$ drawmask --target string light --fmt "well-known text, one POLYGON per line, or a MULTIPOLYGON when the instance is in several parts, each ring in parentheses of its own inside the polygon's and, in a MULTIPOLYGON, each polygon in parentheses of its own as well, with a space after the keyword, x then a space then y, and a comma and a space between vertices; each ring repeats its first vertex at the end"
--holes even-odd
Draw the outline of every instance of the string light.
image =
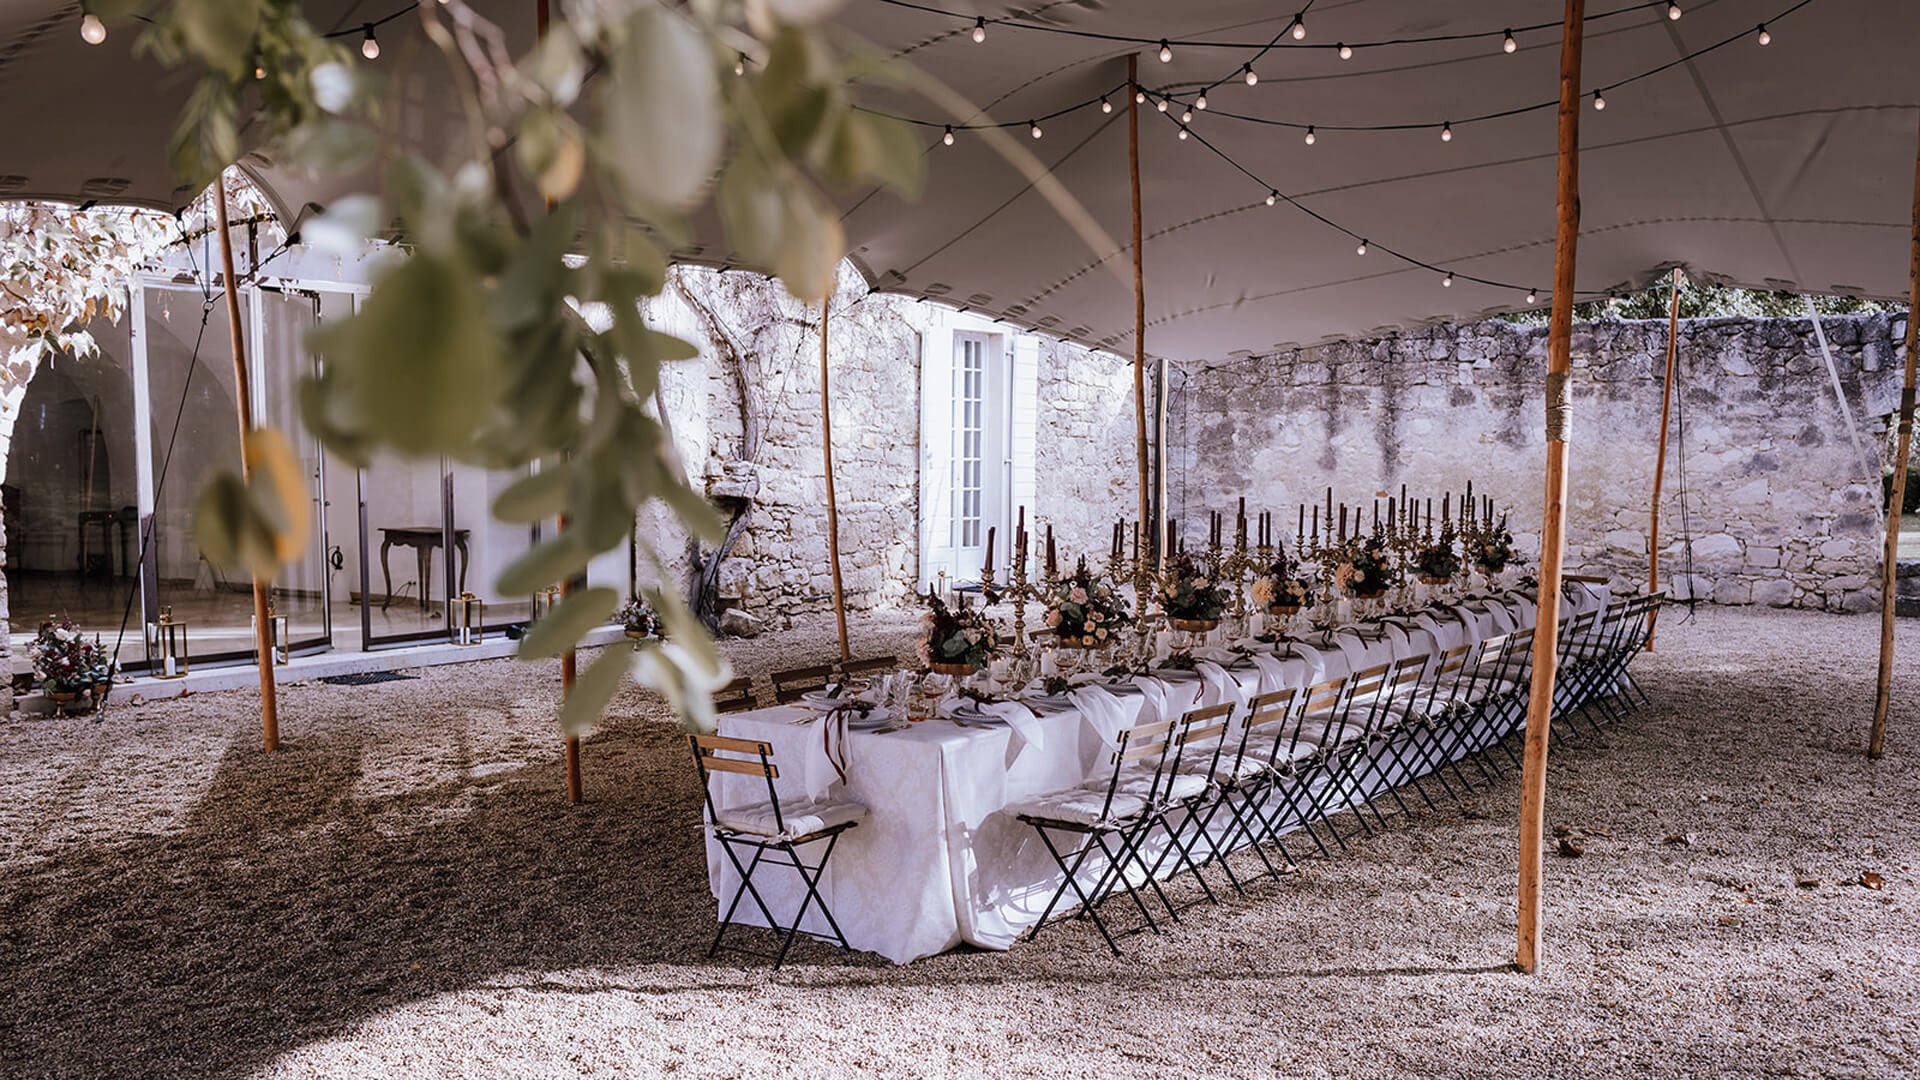
POLYGON ((1193 119, 1193 113, 1191 109, 1184 109, 1181 118, 1182 124, 1190 124, 1193 119))
POLYGON ((738 56, 736 63, 734 66, 734 72, 736 76, 744 76, 746 68, 746 57, 743 51, 738 56))
POLYGON ((369 60, 377 59, 380 54, 380 47, 376 39, 373 25, 369 23, 364 26, 364 36, 360 51, 365 58, 369 60))
POLYGON ((1143 90, 1136 90, 1135 95, 1135 100, 1136 104, 1144 104, 1146 101, 1146 96, 1143 90))
POLYGON ((1678 21, 1682 16, 1682 10, 1677 2, 1670 2, 1667 7, 1667 16, 1670 21, 1678 21))
POLYGON ((1306 145, 1314 145, 1317 140, 1316 132, 1313 125, 1309 125, 1304 137, 1304 141, 1306 145))
POLYGON ((1597 89, 1594 94, 1594 99, 1593 106, 1596 111, 1603 111, 1606 107, 1606 102, 1602 93, 1597 89))
POLYGON ((1208 105, 1206 94, 1203 90, 1197 97, 1194 104, 1196 109, 1204 111, 1208 105))
POLYGON ((976 24, 972 32, 972 39, 976 44, 983 43, 986 37, 985 21, 983 17, 976 18, 976 24))
POLYGON ((1168 110, 1169 102, 1167 98, 1163 96, 1156 99, 1156 107, 1158 111, 1164 113, 1168 110))
POLYGON ((266 76, 264 66, 256 65, 254 72, 254 76, 256 80, 264 80, 266 76))
POLYGON ((1353 49, 1343 42, 1338 44, 1337 50, 1340 59, 1344 61, 1352 59, 1353 53, 1353 49))
POLYGON ((1112 102, 1103 96, 1101 100, 1101 107, 1103 114, 1111 114, 1113 110, 1112 102))
POLYGON ((1530 289, 1526 296, 1526 302, 1529 306, 1537 302, 1537 290, 1530 289))
POLYGON ((943 144, 947 146, 954 146, 955 138, 954 133, 951 125, 947 125, 944 132, 942 139, 943 144))
POLYGON ((1271 207, 1277 204, 1278 198, 1278 194, 1276 190, 1271 189, 1265 201, 1267 206, 1271 207))
POLYGON ((1761 46, 1768 46, 1771 42, 1772 36, 1763 22, 1757 29, 1757 43, 1761 46))
POLYGON ((1363 256, 1367 254, 1369 245, 1367 239, 1362 239, 1356 248, 1356 255, 1363 256))
POLYGON ((80 35, 85 42, 91 45, 101 45, 107 38, 107 29, 101 18, 90 12, 83 14, 80 25, 80 35))
POLYGON ((1513 35, 1511 29, 1505 30, 1502 46, 1503 51, 1508 54, 1514 53, 1517 49, 1517 42, 1513 35))
POLYGON ((1178 138, 1182 141, 1189 139, 1189 130, 1184 124, 1178 128, 1178 138))
POLYGON ((1246 85, 1250 87, 1258 84, 1258 77, 1249 64, 1243 66, 1244 78, 1246 85))
POLYGON ((1030 121, 1030 135, 1033 139, 1037 140, 1041 138, 1043 133, 1037 121, 1030 121))
POLYGON ((1453 138, 1453 133, 1449 122, 1443 122, 1440 137, 1443 142, 1451 142, 1453 138))
POLYGON ((1442 282, 1443 287, 1451 287, 1454 280, 1454 274, 1449 270, 1445 275, 1442 282))
POLYGON ((1291 35, 1293 39, 1297 41, 1303 40, 1308 36, 1304 22, 1304 12, 1295 16, 1291 29, 1291 35))
POLYGON ((1158 59, 1163 63, 1167 63, 1171 61, 1173 57, 1173 53, 1167 40, 1163 39, 1159 42, 1158 59))

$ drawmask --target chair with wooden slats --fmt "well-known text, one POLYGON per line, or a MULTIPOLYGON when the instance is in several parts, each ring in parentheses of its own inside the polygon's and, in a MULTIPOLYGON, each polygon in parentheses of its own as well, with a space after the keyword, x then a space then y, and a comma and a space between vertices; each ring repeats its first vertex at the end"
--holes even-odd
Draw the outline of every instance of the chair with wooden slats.
POLYGON ((782 705, 799 699, 808 692, 824 688, 835 674, 835 664, 827 663, 775 672, 771 677, 775 692, 776 701, 782 705))
POLYGON ((888 655, 843 661, 838 666, 841 677, 848 678, 883 675, 899 669, 901 665, 896 656, 888 655))
POLYGON ((1244 895, 1245 890, 1223 853, 1229 849, 1214 843, 1207 830, 1238 776, 1258 771, 1258 762, 1245 762, 1239 733, 1229 731, 1236 702, 1230 701, 1191 709, 1183 714, 1175 732, 1175 757, 1172 768, 1179 775, 1203 779, 1202 790, 1165 808, 1160 819, 1170 842, 1152 868, 1156 877, 1161 864, 1175 853, 1198 882, 1209 902, 1218 900, 1199 868, 1207 862, 1218 861, 1236 892, 1244 895), (1204 847, 1204 858, 1195 856, 1204 847))
POLYGON ((751 676, 740 676, 715 691, 713 695, 713 703, 716 711, 723 714, 751 710, 758 707, 758 702, 753 692, 751 676))
POLYGON ((718 952, 743 898, 750 895, 768 927, 783 935, 778 952, 771 954, 729 945, 728 950, 771 958, 777 971, 800 933, 851 948, 818 888, 839 837, 865 819, 868 809, 857 802, 781 799, 774 785, 780 774, 767 742, 716 735, 690 734, 689 741, 700 776, 705 804, 704 828, 722 847, 739 878, 739 885, 719 921, 719 928, 707 955, 718 952), (777 918, 754 882, 753 874, 763 868, 786 867, 798 873, 806 888, 805 896, 789 922, 777 918), (764 780, 767 799, 721 809, 713 794, 713 773, 744 775, 764 780), (831 937, 800 930, 809 908, 817 908, 831 930, 831 937), (817 860, 811 863, 801 857, 802 845, 825 843, 817 860), (743 864, 741 852, 752 851, 751 859, 743 864))
POLYGON ((1298 865, 1280 837, 1295 824, 1303 829, 1323 856, 1331 854, 1315 828, 1318 819, 1308 799, 1306 808, 1299 805, 1307 795, 1300 785, 1318 751, 1317 743, 1302 744, 1298 731, 1305 717, 1306 690, 1299 687, 1287 687, 1252 696, 1240 732, 1241 759, 1258 762, 1260 770, 1233 783, 1240 800, 1228 807, 1234 812, 1236 832, 1229 835, 1229 848, 1242 836, 1258 851, 1273 877, 1279 873, 1261 849, 1272 842, 1290 867, 1298 865))
POLYGON ((1143 918, 1143 928, 1159 934, 1159 926, 1147 904, 1143 889, 1157 894, 1162 906, 1172 913, 1173 907, 1144 861, 1138 845, 1166 808, 1205 791, 1205 780, 1175 772, 1174 734, 1178 720, 1166 719, 1122 729, 1113 735, 1104 778, 1012 803, 1008 809, 1035 830, 1064 878, 1026 934, 1029 941, 1048 924, 1074 916, 1071 912, 1053 915, 1070 891, 1078 901, 1077 911, 1092 921, 1116 957, 1121 954, 1114 933, 1100 913, 1101 901, 1123 890, 1143 918), (1073 847, 1063 849, 1055 834, 1073 837, 1073 847), (1083 882, 1088 873, 1094 876, 1090 886, 1083 882), (1089 862, 1097 853, 1099 861, 1090 867, 1089 862))

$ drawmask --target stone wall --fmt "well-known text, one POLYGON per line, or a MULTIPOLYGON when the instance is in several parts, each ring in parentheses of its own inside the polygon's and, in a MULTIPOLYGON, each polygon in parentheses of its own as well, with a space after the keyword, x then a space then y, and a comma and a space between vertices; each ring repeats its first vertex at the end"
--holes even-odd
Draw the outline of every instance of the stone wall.
POLYGON ((1036 506, 1043 522, 1054 526, 1062 560, 1085 554, 1096 565, 1110 551, 1110 530, 1117 516, 1137 517, 1138 494, 1132 366, 1131 360, 1043 337, 1038 356, 1038 406, 1035 447, 1036 506))
MULTIPOLYGON (((1545 329, 1496 322, 1441 325, 1397 336, 1231 360, 1178 373, 1170 400, 1170 500, 1177 515, 1194 522, 1245 493, 1251 505, 1279 508, 1289 537, 1296 503, 1320 500, 1331 484, 1337 500, 1366 503, 1377 493, 1458 491, 1469 478, 1507 510, 1522 549, 1537 554, 1544 447, 1545 329)), ((1681 323, 1676 421, 1662 507, 1663 578, 1680 597, 1849 611, 1876 609, 1882 528, 1878 470, 1853 453, 1811 325, 1805 320, 1711 319, 1681 323)), ((1644 586, 1649 499, 1657 438, 1667 325, 1662 321, 1583 324, 1574 331, 1574 420, 1571 440, 1568 571, 1606 574, 1619 586, 1644 586)), ((1897 344, 1905 322, 1881 316, 1843 316, 1822 321, 1869 454, 1878 454, 1898 398, 1897 344)))

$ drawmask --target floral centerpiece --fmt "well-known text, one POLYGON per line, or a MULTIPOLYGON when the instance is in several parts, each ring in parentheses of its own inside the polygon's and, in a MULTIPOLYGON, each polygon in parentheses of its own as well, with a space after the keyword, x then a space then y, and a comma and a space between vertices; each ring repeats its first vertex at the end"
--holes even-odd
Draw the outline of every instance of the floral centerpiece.
POLYGON ((929 591, 924 619, 925 630, 918 647, 920 659, 937 673, 955 675, 969 674, 985 668, 999 647, 996 627, 980 610, 968 608, 963 601, 957 608, 951 608, 929 591))
POLYGON ((1227 590, 1192 555, 1182 554, 1175 557, 1169 566, 1159 592, 1159 601, 1174 630, 1205 632, 1215 629, 1230 599, 1227 590))
POLYGON ((1312 581, 1299 572, 1299 565, 1287 557, 1284 546, 1279 546, 1274 559, 1256 580, 1253 587, 1253 600, 1256 606, 1276 615, 1295 615, 1301 607, 1311 602, 1312 581))
POLYGON ((1071 647, 1103 648, 1111 642, 1113 634, 1128 618, 1127 604, 1110 587, 1096 580, 1083 557, 1079 561, 1075 571, 1061 583, 1060 597, 1046 614, 1046 621, 1062 646, 1071 647))
POLYGON ((32 649, 33 666, 40 679, 40 685, 63 709, 84 697, 89 709, 95 696, 102 696, 102 691, 111 684, 116 665, 108 660, 97 636, 91 641, 67 619, 41 621, 32 649))
POLYGON ((1376 534, 1356 544, 1352 551, 1350 559, 1336 570, 1336 582, 1345 586, 1353 596, 1365 598, 1378 597, 1401 580, 1401 570, 1394 563, 1387 549, 1384 538, 1376 534))
POLYGON ((1496 574, 1518 561, 1519 557, 1513 546, 1513 537, 1503 517, 1498 524, 1482 532, 1474 544, 1472 554, 1475 567, 1490 575, 1496 574))
POLYGON ((1416 574, 1428 584, 1440 584, 1453 577, 1461 569, 1461 561, 1457 549, 1458 534, 1451 519, 1444 521, 1433 543, 1421 545, 1415 553, 1413 568, 1416 574))
POLYGON ((634 596, 629 598, 616 613, 616 618, 623 627, 627 636, 636 639, 663 637, 663 624, 658 614, 643 597, 634 596))

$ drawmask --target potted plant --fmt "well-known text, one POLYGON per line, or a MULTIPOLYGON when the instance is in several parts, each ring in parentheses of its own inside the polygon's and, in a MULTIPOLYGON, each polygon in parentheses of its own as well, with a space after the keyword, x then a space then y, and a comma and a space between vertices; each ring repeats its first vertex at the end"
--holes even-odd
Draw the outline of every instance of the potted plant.
POLYGON ((1457 533, 1453 523, 1450 519, 1443 522, 1438 535, 1432 543, 1421 545, 1416 552, 1413 567, 1416 574, 1423 583, 1430 585, 1443 585, 1460 571, 1461 563, 1457 550, 1457 533))
POLYGON ((617 611, 616 617, 623 627, 626 636, 637 641, 641 641, 663 637, 662 623, 657 613, 643 597, 633 596, 617 611))
POLYGON ((1110 587, 1096 580, 1083 557, 1079 561, 1075 572, 1060 583, 1061 591, 1058 599, 1047 612, 1046 621, 1061 647, 1099 649, 1109 644, 1113 634, 1128 618, 1127 604, 1110 587))
POLYGON ((964 677, 985 668, 997 650, 998 638, 995 625, 978 610, 967 607, 963 599, 957 609, 951 609, 930 591, 928 595, 923 634, 918 646, 919 657, 934 673, 964 677))
POLYGON ((63 713, 89 713, 106 694, 100 687, 104 684, 110 688, 114 665, 110 664, 97 637, 90 642, 69 620, 48 618, 40 624, 33 646, 32 660, 41 688, 63 713))
POLYGON ((1311 602, 1312 582, 1299 572, 1299 566, 1287 557, 1283 546, 1276 548, 1276 557, 1261 576, 1256 579, 1253 588, 1253 602, 1274 616, 1287 617, 1297 614, 1302 607, 1311 602))
POLYGON ((1173 630, 1193 633, 1206 633, 1216 628, 1228 602, 1228 591, 1190 554, 1177 555, 1169 566, 1159 594, 1159 600, 1173 630))

